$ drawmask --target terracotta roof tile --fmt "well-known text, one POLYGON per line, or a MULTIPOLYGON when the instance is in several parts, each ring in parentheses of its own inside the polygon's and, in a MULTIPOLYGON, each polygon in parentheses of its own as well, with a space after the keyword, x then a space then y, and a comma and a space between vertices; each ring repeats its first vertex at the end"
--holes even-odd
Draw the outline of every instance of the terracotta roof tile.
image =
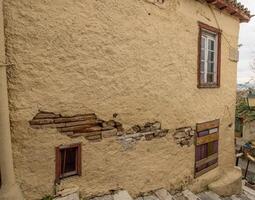
POLYGON ((239 18, 240 22, 247 22, 250 20, 251 16, 250 11, 240 3, 236 1, 238 0, 206 0, 206 2, 213 5, 218 8, 218 9, 223 10, 227 12, 231 15, 235 16, 239 18))

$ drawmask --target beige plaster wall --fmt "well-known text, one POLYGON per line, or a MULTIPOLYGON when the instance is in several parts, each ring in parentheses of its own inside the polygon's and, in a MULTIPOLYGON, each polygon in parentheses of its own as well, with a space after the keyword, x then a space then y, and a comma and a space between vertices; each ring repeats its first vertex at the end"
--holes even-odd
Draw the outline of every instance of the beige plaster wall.
POLYGON ((164 138, 150 141, 139 141, 131 150, 126 150, 114 139, 108 139, 98 143, 90 143, 83 138, 71 139, 51 129, 37 130, 30 128, 28 123, 39 109, 64 114, 76 114, 94 112, 103 119, 110 119, 113 113, 118 113, 118 119, 126 127, 139 123, 156 120, 160 121, 163 127, 171 130, 184 126, 193 126, 197 123, 219 118, 221 122, 220 130, 219 163, 220 168, 234 167, 234 132, 233 128, 236 80, 236 64, 228 59, 230 45, 237 47, 239 24, 238 20, 194 0, 167 0, 164 5, 154 5, 151 1, 135 0, 99 0, 95 1, 73 0, 23 0, 17 1, 5 0, 5 27, 7 55, 9 62, 16 64, 8 70, 11 120, 15 167, 16 174, 26 199, 37 199, 45 194, 52 193, 55 173, 55 159, 54 146, 82 141, 82 167, 83 173, 82 177, 74 177, 61 182, 65 186, 72 184, 79 186, 83 196, 106 192, 111 189, 125 188, 134 196, 142 192, 162 187, 173 189, 184 185, 193 184, 197 186, 195 190, 200 190, 219 175, 217 169, 193 181, 194 165, 194 147, 180 147, 175 144, 171 134, 164 138), (223 29, 222 49, 221 87, 217 89, 197 89, 197 57, 198 27, 197 20, 223 29))
POLYGON ((255 121, 250 121, 252 122, 244 122, 243 129, 243 135, 242 140, 245 142, 254 141, 255 139, 255 121))

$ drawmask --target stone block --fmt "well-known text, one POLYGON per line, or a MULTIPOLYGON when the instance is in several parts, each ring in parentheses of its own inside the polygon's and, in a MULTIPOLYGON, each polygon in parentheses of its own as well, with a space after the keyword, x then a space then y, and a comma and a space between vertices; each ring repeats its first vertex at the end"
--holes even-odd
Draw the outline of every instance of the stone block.
POLYGON ((202 200, 200 198, 189 190, 184 190, 182 193, 184 196, 188 198, 188 200, 202 200))
POLYGON ((81 199, 79 197, 79 193, 78 188, 69 188, 71 189, 66 189, 58 192, 58 197, 54 198, 54 200, 77 200, 81 199))
POLYGON ((143 199, 146 200, 158 200, 160 199, 156 196, 154 195, 150 195, 148 196, 144 196, 143 199))
POLYGON ((119 191, 113 195, 114 200, 134 200, 132 198, 127 191, 123 190, 121 191, 119 191))
POLYGON ((237 167, 234 168, 234 169, 226 171, 223 174, 218 180, 208 185, 209 189, 214 192, 220 196, 229 196, 237 194, 240 194, 242 190, 242 176, 241 169, 237 167))
POLYGON ((154 133, 150 133, 152 134, 146 134, 145 137, 146 140, 152 140, 154 137, 154 133))
POLYGON ((90 133, 90 135, 86 135, 86 136, 83 135, 85 138, 86 139, 90 141, 101 141, 102 139, 102 133, 100 132, 92 132, 94 133, 90 133))
POLYGON ((112 137, 117 135, 117 130, 115 127, 115 129, 104 131, 102 131, 102 136, 103 138, 107 138, 112 137))
POLYGON ((113 196, 111 195, 105 195, 103 196, 97 197, 90 199, 93 200, 113 200, 113 196))
POLYGON ((161 189, 157 190, 154 192, 159 199, 160 200, 173 200, 173 199, 172 195, 166 190, 164 189, 161 189))

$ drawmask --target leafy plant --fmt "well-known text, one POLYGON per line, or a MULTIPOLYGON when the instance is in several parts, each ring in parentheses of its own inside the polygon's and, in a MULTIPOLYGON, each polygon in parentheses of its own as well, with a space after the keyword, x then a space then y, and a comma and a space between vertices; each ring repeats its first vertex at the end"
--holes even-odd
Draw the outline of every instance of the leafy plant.
POLYGON ((242 118, 246 121, 251 121, 255 120, 255 110, 250 108, 247 102, 246 98, 246 94, 241 94, 243 95, 237 94, 236 111, 236 117, 238 118, 242 118))

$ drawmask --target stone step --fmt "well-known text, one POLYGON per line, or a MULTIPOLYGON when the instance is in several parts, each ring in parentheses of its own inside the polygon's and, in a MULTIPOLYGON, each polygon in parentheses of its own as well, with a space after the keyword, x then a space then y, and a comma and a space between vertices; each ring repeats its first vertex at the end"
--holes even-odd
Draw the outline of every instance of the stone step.
POLYGON ((103 195, 105 196, 96 197, 90 200, 114 200, 113 197, 113 195, 103 195))
POLYGON ((144 195, 143 200, 159 200, 159 198, 154 195, 150 195, 149 196, 145 196, 144 195))
POLYGON ((255 191, 252 189, 248 187, 243 184, 242 189, 243 187, 243 193, 249 198, 253 200, 254 199, 255 200, 255 191))
POLYGON ((221 200, 221 198, 216 194, 210 191, 205 191, 207 192, 203 192, 199 194, 198 195, 201 200, 221 200))
POLYGON ((160 189, 158 190, 157 190, 154 192, 155 194, 159 199, 160 200, 173 200, 173 196, 165 189, 160 189))
POLYGON ((184 196, 188 198, 188 200, 202 200, 200 198, 189 190, 186 190, 182 192, 184 196))
MULTIPOLYGON (((231 200, 253 200, 249 198, 244 194, 240 194, 242 195, 235 195, 231 196, 231 200)), ((225 200, 225 199, 224 198, 224 200, 225 200)))
POLYGON ((186 197, 181 193, 174 195, 173 200, 188 200, 188 198, 186 197))
POLYGON ((139 197, 134 200, 143 200, 143 197, 139 197))
POLYGON ((113 200, 133 200, 133 199, 129 194, 128 192, 124 190, 119 190, 121 191, 117 191, 113 196, 113 200))

